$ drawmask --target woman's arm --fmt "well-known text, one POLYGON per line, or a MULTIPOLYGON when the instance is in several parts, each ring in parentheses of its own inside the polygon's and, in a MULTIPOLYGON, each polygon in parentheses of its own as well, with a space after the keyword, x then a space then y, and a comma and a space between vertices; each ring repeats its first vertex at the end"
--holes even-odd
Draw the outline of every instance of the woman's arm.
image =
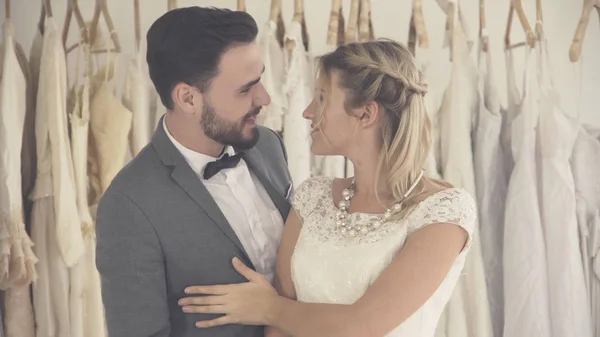
MULTIPOLYGON (((284 229, 278 252, 275 278, 274 281, 274 286, 280 296, 294 300, 296 299, 295 289, 291 275, 291 259, 301 228, 301 222, 295 210, 291 207, 284 229)), ((274 327, 267 327, 265 337, 288 337, 288 334, 274 327)))
POLYGON ((265 320, 267 325, 274 326, 294 336, 308 336, 315 337, 322 336, 335 337, 384 336, 409 317, 429 299, 445 278, 456 258, 465 245, 468 235, 466 230, 454 224, 441 223, 426 226, 411 235, 404 246, 392 262, 358 301, 351 305, 301 303, 282 297, 275 297, 265 320))
POLYGON ((360 299, 351 305, 304 303, 280 296, 276 292, 264 276, 243 265, 239 259, 234 258, 233 267, 250 281, 246 283, 226 285, 193 286, 186 289, 187 294, 202 294, 207 296, 183 298, 180 303, 186 313, 226 314, 213 320, 196 322, 198 327, 204 328, 228 324, 264 325, 276 327, 290 335, 300 337, 345 337, 384 336, 408 318, 428 300, 444 280, 459 253, 464 247, 469 235, 466 229, 457 225, 448 223, 435 223, 423 227, 410 235, 402 249, 360 299))

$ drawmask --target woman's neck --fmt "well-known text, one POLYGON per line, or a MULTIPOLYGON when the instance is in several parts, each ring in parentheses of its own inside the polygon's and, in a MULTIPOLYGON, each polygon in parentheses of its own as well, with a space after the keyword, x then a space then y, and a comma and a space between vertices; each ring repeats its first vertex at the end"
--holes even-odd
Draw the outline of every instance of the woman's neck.
POLYGON ((383 171, 377 177, 378 163, 378 158, 374 155, 373 158, 369 158, 365 160, 357 160, 353 161, 354 169, 354 179, 356 192, 366 197, 376 197, 374 196, 383 197, 390 196, 391 192, 387 183, 386 175, 383 171))

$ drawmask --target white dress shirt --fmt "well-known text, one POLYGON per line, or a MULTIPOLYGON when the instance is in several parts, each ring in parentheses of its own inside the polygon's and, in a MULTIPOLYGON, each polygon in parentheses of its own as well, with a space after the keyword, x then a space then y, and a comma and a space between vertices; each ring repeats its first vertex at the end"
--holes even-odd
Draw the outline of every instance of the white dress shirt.
MULTIPOLYGON (((204 168, 207 164, 217 159, 213 157, 188 149, 176 140, 169 132, 165 121, 163 119, 163 126, 168 137, 180 152, 207 189, 241 242, 256 270, 265 276, 269 281, 273 282, 277 252, 283 229, 283 219, 260 181, 249 169, 245 161, 241 160, 236 167, 222 170, 211 178, 204 180, 203 175, 204 168)), ((234 151, 232 147, 227 147, 225 152, 233 155, 234 151)))

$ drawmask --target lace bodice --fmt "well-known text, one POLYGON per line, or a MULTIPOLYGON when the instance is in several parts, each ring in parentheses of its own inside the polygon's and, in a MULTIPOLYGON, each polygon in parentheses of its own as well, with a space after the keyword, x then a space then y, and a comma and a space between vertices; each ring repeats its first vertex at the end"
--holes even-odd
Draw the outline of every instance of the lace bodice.
MULTIPOLYGON (((337 232, 335 226, 335 218, 337 211, 332 194, 333 177, 314 177, 305 181, 297 189, 291 202, 302 221, 302 227, 291 261, 292 276, 298 300, 306 302, 350 304, 359 299, 400 250, 409 236, 420 228, 432 223, 453 223, 465 229, 469 235, 468 243, 455 261, 447 276, 438 289, 420 309, 388 335, 395 337, 433 337, 440 314, 451 295, 464 264, 465 257, 471 246, 471 238, 474 228, 476 213, 473 199, 465 190, 453 188, 445 190, 432 195, 421 202, 403 219, 387 222, 377 230, 351 237, 345 236, 337 232)), ((350 213, 350 221, 357 225, 366 223, 375 219, 377 214, 350 213)))

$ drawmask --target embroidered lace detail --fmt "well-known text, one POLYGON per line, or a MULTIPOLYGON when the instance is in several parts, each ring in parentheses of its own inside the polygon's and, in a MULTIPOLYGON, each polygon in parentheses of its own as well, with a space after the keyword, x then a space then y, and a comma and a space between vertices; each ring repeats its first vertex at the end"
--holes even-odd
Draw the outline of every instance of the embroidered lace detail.
POLYGON ((439 192, 432 195, 420 203, 408 217, 411 224, 409 228, 409 235, 417 230, 430 224, 441 223, 448 223, 455 224, 465 229, 468 233, 468 239, 463 252, 470 251, 473 232, 477 215, 475 201, 468 192, 463 189, 455 188, 451 188, 439 192))
MULTIPOLYGON (((474 201, 470 195, 462 189, 448 189, 434 194, 423 201, 404 219, 386 222, 377 230, 352 237, 343 236, 335 226, 335 217, 338 210, 333 200, 332 191, 333 178, 327 177, 313 177, 303 182, 296 191, 292 199, 292 204, 303 222, 303 230, 314 239, 319 242, 328 242, 343 246, 378 242, 402 231, 407 231, 408 235, 429 224, 438 223, 452 223, 463 227, 469 234, 469 239, 464 251, 469 250, 476 216, 476 210, 474 201)), ((378 214, 356 213, 350 213, 349 219, 353 226, 362 226, 377 219, 378 214)))

